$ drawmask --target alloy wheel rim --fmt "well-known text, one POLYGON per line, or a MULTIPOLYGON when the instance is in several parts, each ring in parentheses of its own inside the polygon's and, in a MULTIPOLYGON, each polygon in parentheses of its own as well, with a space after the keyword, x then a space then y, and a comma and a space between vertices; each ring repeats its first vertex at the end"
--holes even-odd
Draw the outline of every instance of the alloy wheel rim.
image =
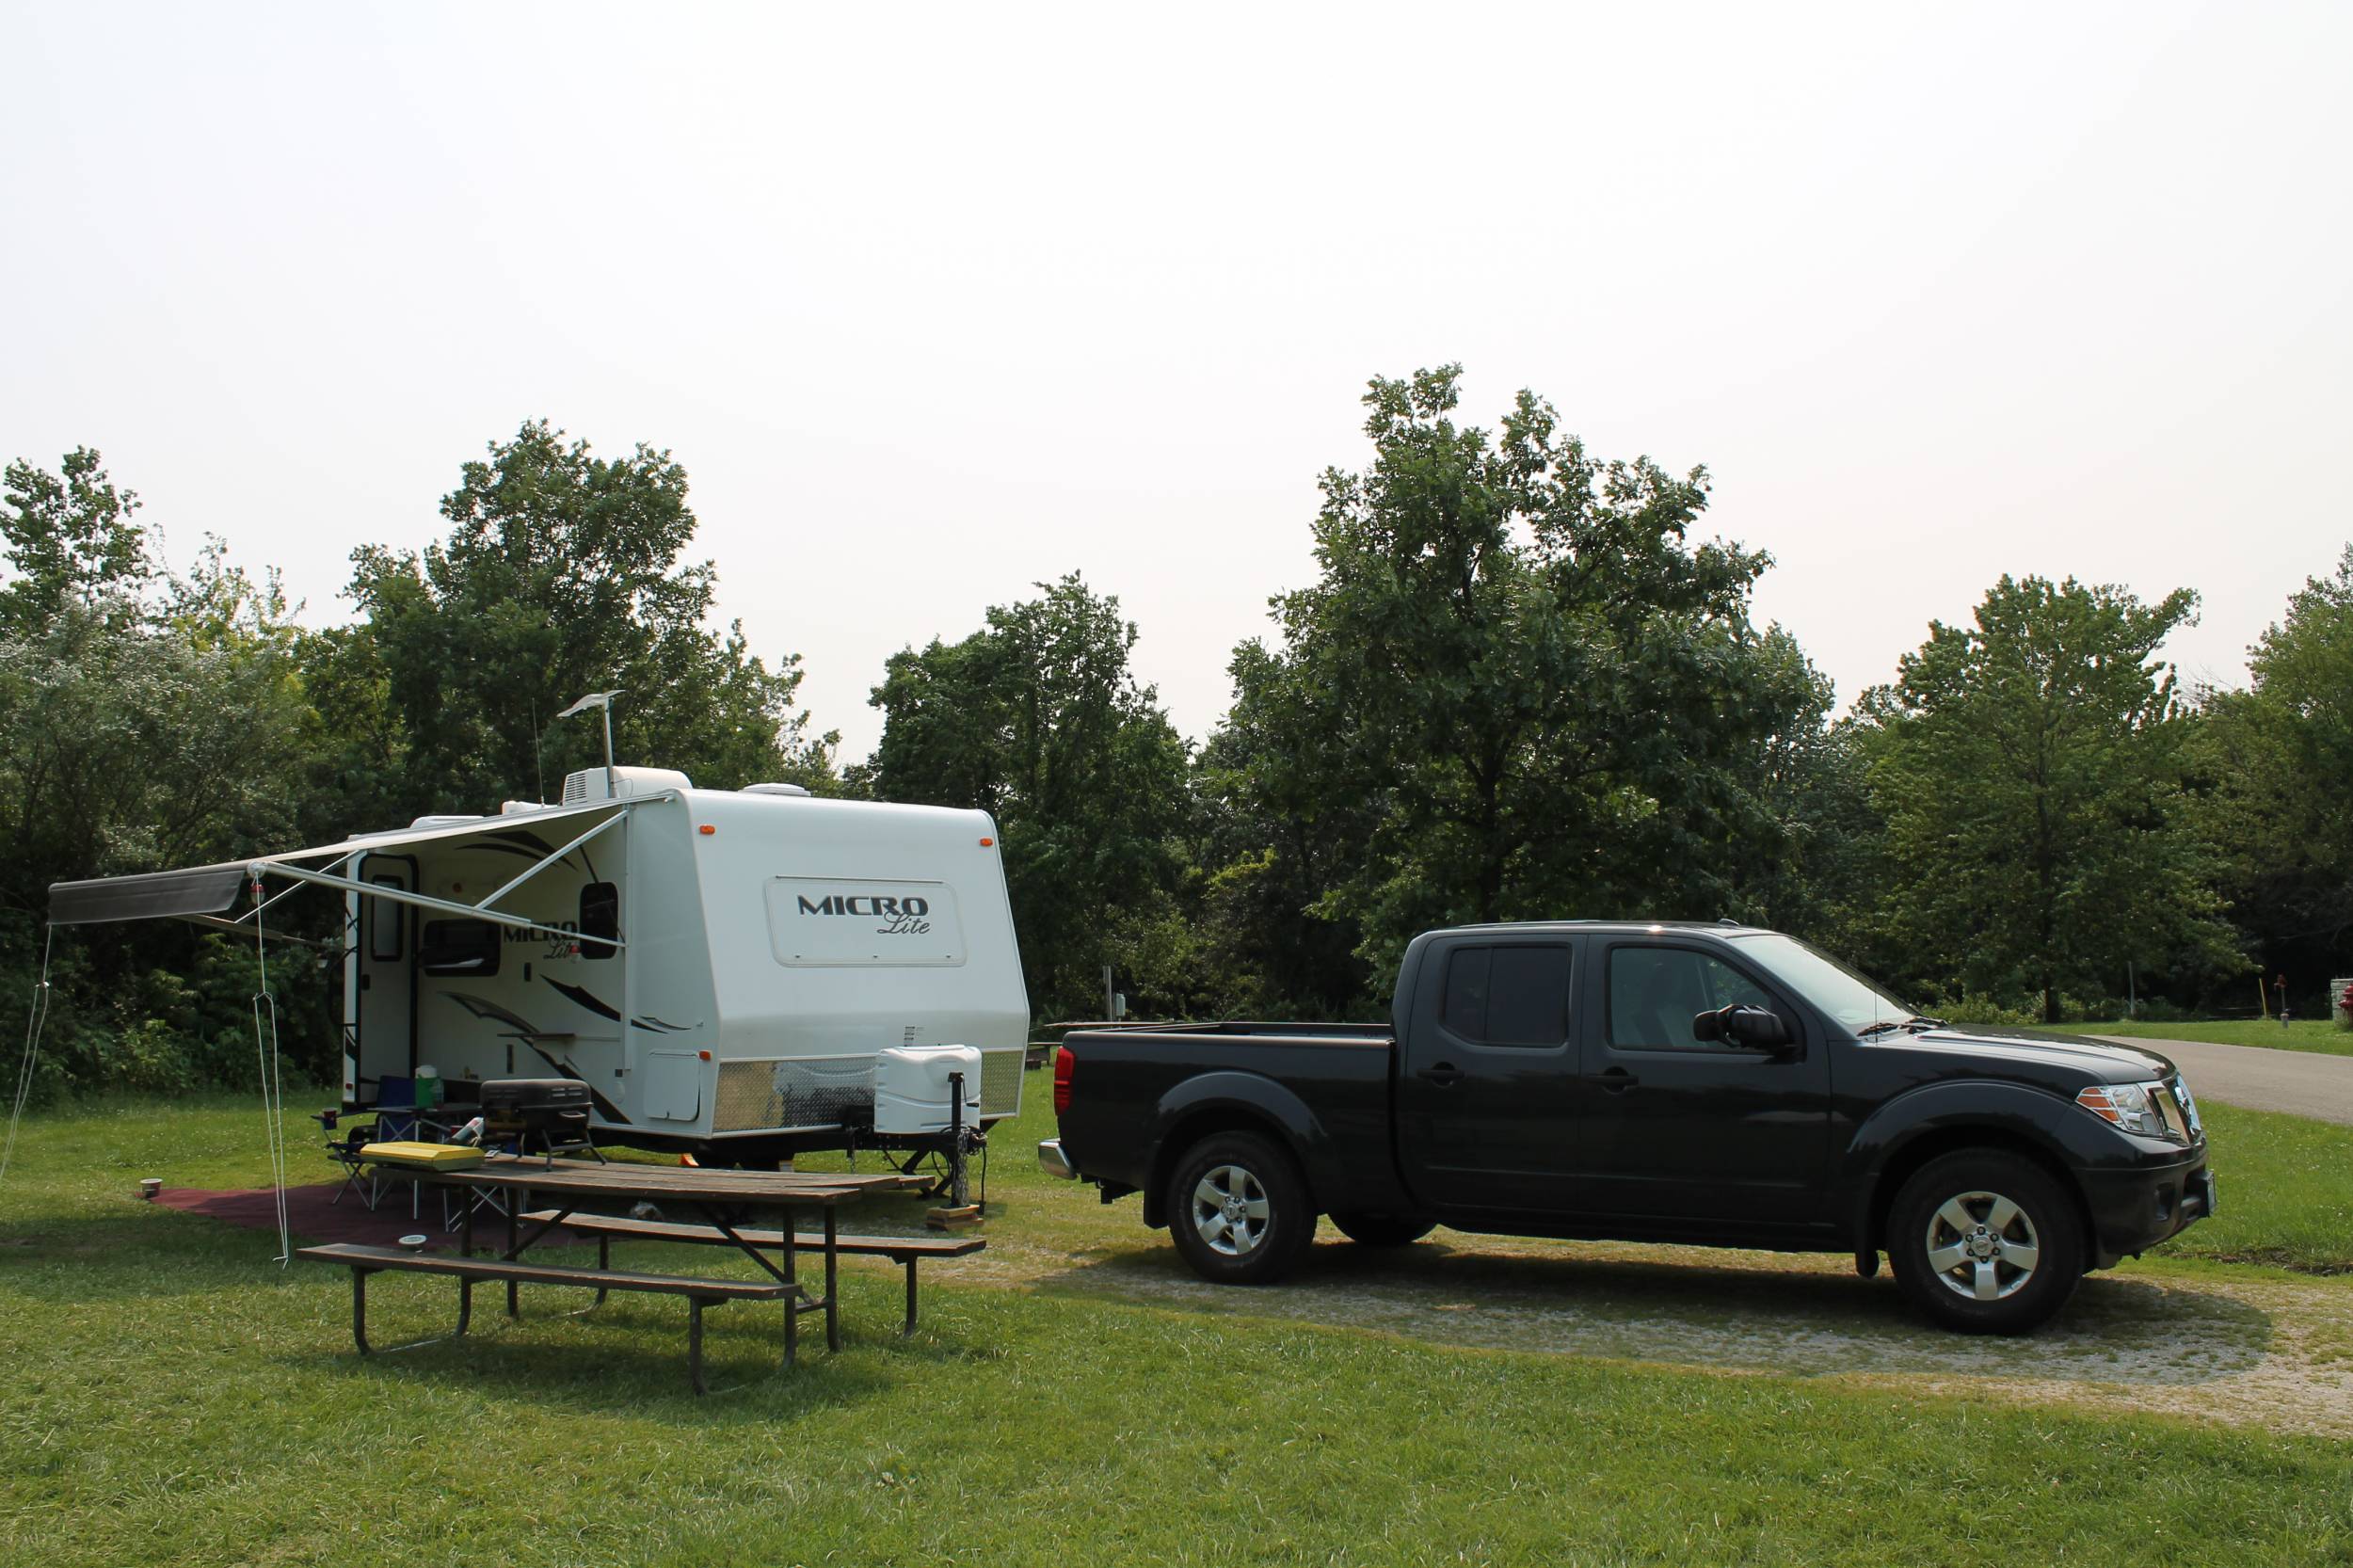
POLYGON ((1937 1279, 1956 1295, 1978 1304, 2009 1299, 2031 1281, 2040 1265, 2039 1235, 2028 1214, 2014 1200, 1989 1191, 1968 1191, 1946 1199, 1929 1217, 1924 1238, 1927 1260, 1937 1279))
POLYGON ((1245 1257, 1264 1242, 1273 1211, 1262 1183, 1246 1168, 1228 1163, 1210 1167, 1196 1183, 1192 1198, 1192 1219, 1198 1236, 1212 1251, 1230 1257, 1245 1257))

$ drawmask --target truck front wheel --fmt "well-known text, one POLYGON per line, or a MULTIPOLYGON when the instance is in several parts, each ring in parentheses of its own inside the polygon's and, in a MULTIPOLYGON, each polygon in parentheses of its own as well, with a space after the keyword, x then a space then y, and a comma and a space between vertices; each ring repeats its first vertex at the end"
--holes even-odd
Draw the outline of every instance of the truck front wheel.
POLYGON ((1317 1219, 1304 1179, 1289 1153, 1265 1137, 1248 1132, 1223 1132, 1203 1139, 1182 1156, 1173 1171, 1165 1198, 1171 1234, 1181 1256, 1202 1278, 1219 1284, 1259 1285, 1273 1283, 1290 1272, 1312 1242, 1317 1219))
POLYGON ((2085 1226, 2073 1197, 2043 1168, 2016 1155, 1991 1149, 1964 1149, 1932 1160, 1902 1186, 1890 1208, 1886 1243, 1897 1281, 1913 1303, 1948 1328, 1969 1333, 2021 1334, 2042 1324, 2070 1300, 2084 1272, 2085 1226))

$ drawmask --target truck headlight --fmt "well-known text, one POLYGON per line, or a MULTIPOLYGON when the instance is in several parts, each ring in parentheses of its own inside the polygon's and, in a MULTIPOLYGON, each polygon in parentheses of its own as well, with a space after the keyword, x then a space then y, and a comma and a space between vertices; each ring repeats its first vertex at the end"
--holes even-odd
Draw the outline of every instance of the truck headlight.
POLYGON ((2097 1085, 2080 1090, 2075 1102, 2110 1123, 2137 1135, 2162 1139, 2179 1136, 2168 1126, 2153 1092, 2154 1085, 2132 1083, 2097 1085))

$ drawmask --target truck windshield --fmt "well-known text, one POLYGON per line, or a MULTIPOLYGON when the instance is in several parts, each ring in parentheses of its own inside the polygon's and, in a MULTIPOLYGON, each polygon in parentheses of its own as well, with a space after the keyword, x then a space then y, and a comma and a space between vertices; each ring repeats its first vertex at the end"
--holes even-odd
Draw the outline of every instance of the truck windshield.
POLYGON ((1754 933, 1734 937, 1745 952, 1774 975, 1850 1031, 1858 1032, 1876 1022, 1899 1023, 1913 1017, 1913 1010, 1882 990, 1875 982, 1800 940, 1776 933, 1754 933))

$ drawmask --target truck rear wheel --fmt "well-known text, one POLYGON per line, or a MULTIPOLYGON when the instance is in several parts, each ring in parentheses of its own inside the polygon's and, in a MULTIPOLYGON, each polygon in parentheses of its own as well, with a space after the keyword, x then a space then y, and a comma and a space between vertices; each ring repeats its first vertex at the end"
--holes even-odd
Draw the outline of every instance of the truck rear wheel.
POLYGON ((1417 1241, 1435 1228, 1436 1221, 1424 1216, 1353 1211, 1332 1213, 1328 1218, 1352 1241, 1363 1246, 1385 1248, 1400 1247, 1417 1241))
POLYGON ((2083 1275, 2086 1254, 2083 1220, 2072 1194, 2042 1167, 2013 1154, 1983 1148, 1961 1150, 1931 1160, 1905 1183, 1890 1207, 1886 1242, 1897 1280, 1913 1304, 1946 1327, 1969 1333, 2015 1335, 2037 1328, 2066 1304, 2083 1275))
POLYGON ((1225 1131, 1203 1139, 1178 1159, 1166 1192, 1166 1209, 1172 1236, 1181 1256, 1202 1278, 1219 1284, 1261 1285, 1276 1282, 1293 1269, 1313 1240, 1316 1218, 1304 1178, 1287 1151, 1260 1134, 1225 1131))

